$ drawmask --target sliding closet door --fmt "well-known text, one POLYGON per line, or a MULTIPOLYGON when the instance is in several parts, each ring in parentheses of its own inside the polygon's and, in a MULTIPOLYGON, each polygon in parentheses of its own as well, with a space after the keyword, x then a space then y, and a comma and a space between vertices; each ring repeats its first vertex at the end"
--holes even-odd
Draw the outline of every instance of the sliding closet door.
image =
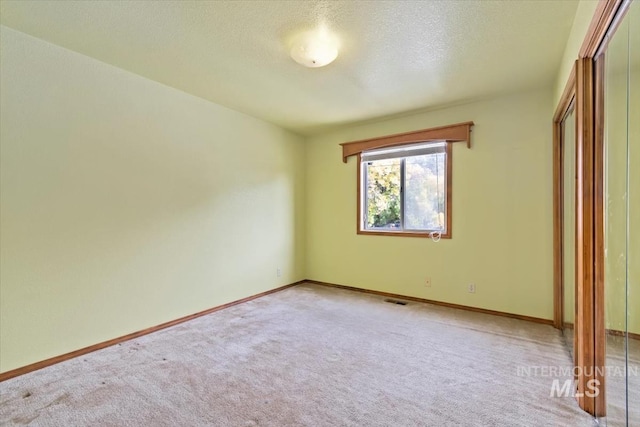
POLYGON ((640 20, 639 14, 640 3, 634 2, 614 33, 604 54, 604 153, 604 313, 606 333, 606 426, 640 426, 640 373, 640 318, 638 312, 640 308, 640 209, 640 107, 639 103, 640 61, 640 20))
POLYGON ((576 241, 575 233, 576 227, 576 134, 575 112, 572 104, 568 113, 562 123, 562 136, 561 140, 562 160, 562 214, 563 218, 562 241, 562 257, 563 314, 563 330, 566 344, 571 355, 575 360, 574 342, 574 328, 576 308, 575 290, 576 286, 576 253, 575 249, 576 241))
POLYGON ((628 189, 629 199, 627 216, 629 220, 629 226, 627 232, 628 249, 627 254, 628 268, 627 310, 628 342, 628 374, 627 378, 628 426, 640 426, 640 2, 636 0, 631 6, 627 16, 629 20, 629 124, 628 147, 628 189))

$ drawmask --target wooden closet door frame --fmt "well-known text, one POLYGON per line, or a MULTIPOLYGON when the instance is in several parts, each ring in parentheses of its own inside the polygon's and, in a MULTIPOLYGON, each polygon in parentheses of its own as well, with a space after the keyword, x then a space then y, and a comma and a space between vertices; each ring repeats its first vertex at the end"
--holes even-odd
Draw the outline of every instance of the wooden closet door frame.
POLYGON ((594 125, 593 67, 589 58, 583 58, 576 61, 554 116, 553 130, 554 242, 554 324, 559 329, 564 328, 564 257, 563 252, 564 238, 564 146, 570 142, 564 140, 563 123, 573 103, 576 120, 575 144, 576 168, 575 207, 575 290, 576 310, 574 320, 574 366, 578 368, 576 378, 576 398, 581 408, 594 415, 596 405, 589 386, 593 386, 594 374, 595 327, 594 302, 595 289, 594 270, 595 255, 593 250, 594 238, 594 125))
MULTIPOLYGON (((577 173, 576 192, 577 196, 576 205, 576 268, 577 272, 576 283, 576 293, 577 309, 575 325, 577 381, 577 391, 576 396, 580 407, 591 414, 596 415, 595 396, 590 387, 602 385, 594 382, 596 361, 594 352, 596 339, 595 334, 596 327, 595 310, 595 239, 594 235, 595 227, 595 156, 594 137, 595 133, 594 122, 595 115, 594 78, 593 62, 591 58, 579 58, 576 63, 576 114, 577 122, 576 169, 577 173)), ((603 393, 604 389, 599 389, 598 395, 603 393)))
POLYGON ((562 158, 561 123, 570 104, 569 92, 575 86, 576 136, 576 168, 577 172, 576 193, 576 317, 574 321, 575 365, 578 369, 576 397, 580 408, 597 417, 606 417, 606 393, 604 371, 606 364, 606 339, 604 277, 605 260, 604 256, 605 238, 604 218, 605 160, 604 119, 604 52, 620 21, 624 16, 632 0, 605 0, 599 2, 580 50, 575 65, 555 114, 553 131, 554 239, 554 326, 563 328, 563 303, 562 276, 563 272, 562 243, 563 220, 562 213, 562 158), (597 394, 592 393, 594 384, 598 390, 597 394))

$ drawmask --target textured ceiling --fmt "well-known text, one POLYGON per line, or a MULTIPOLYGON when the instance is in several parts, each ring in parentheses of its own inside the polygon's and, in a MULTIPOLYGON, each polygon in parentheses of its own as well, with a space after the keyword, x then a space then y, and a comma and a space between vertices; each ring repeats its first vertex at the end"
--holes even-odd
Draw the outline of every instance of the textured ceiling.
POLYGON ((558 69, 577 5, 574 0, 432 1, 61 1, 19 1, 1 0, 0 15, 2 24, 212 101, 266 120, 303 134, 311 133, 334 126, 443 105, 520 89, 551 85, 558 69), (295 63, 288 55, 288 42, 296 33, 322 24, 337 34, 342 44, 338 60, 324 68, 307 69, 295 63))

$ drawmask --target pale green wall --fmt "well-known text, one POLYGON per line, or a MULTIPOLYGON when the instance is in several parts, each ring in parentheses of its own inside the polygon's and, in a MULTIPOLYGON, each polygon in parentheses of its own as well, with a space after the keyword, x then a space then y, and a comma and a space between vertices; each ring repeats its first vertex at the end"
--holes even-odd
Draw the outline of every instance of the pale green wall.
POLYGON ((0 370, 5 371, 190 314, 304 278, 304 145, 301 138, 277 127, 2 26, 1 33, 1 167, 0 370), (282 277, 276 277, 277 267, 282 269, 282 277))
POLYGON ((5 371, 307 277, 312 279, 545 318, 552 318, 551 117, 596 6, 596 1, 582 0, 579 5, 553 90, 537 90, 343 129, 311 137, 307 141, 277 127, 4 27, 1 36, 1 168, 0 371, 5 371), (428 239, 362 236, 355 234, 356 187, 354 159, 345 165, 340 161, 340 142, 469 120, 476 121, 471 151, 462 144, 454 144, 453 239, 435 243, 428 239), (477 294, 466 293, 467 283, 477 283, 477 294), (432 287, 422 286, 426 277, 431 277, 432 287), (282 268, 282 277, 276 277, 276 267, 282 268))
POLYGON ((553 315, 552 288, 552 236, 551 101, 551 89, 532 91, 340 130, 309 138, 307 152, 307 275, 310 279, 550 319, 553 315), (435 243, 431 239, 356 235, 356 160, 352 157, 347 164, 342 163, 339 143, 355 140, 461 122, 475 120, 470 151, 462 142, 453 145, 453 239, 435 243), (467 293, 468 283, 477 284, 477 294, 467 293), (433 280, 430 288, 423 286, 426 276, 433 280))

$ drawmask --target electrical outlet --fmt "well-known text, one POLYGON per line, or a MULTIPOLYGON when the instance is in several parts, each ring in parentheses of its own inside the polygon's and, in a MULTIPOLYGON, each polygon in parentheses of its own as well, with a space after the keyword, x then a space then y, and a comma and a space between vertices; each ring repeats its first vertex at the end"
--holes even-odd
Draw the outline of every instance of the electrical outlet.
POLYGON ((277 271, 277 277, 281 277, 281 270, 278 266, 277 271))
POLYGON ((431 278, 429 277, 428 276, 425 280, 425 284, 424 282, 425 287, 431 287, 431 278))
POLYGON ((468 285, 468 292, 471 293, 476 293, 476 285, 473 283, 472 283, 468 285))

